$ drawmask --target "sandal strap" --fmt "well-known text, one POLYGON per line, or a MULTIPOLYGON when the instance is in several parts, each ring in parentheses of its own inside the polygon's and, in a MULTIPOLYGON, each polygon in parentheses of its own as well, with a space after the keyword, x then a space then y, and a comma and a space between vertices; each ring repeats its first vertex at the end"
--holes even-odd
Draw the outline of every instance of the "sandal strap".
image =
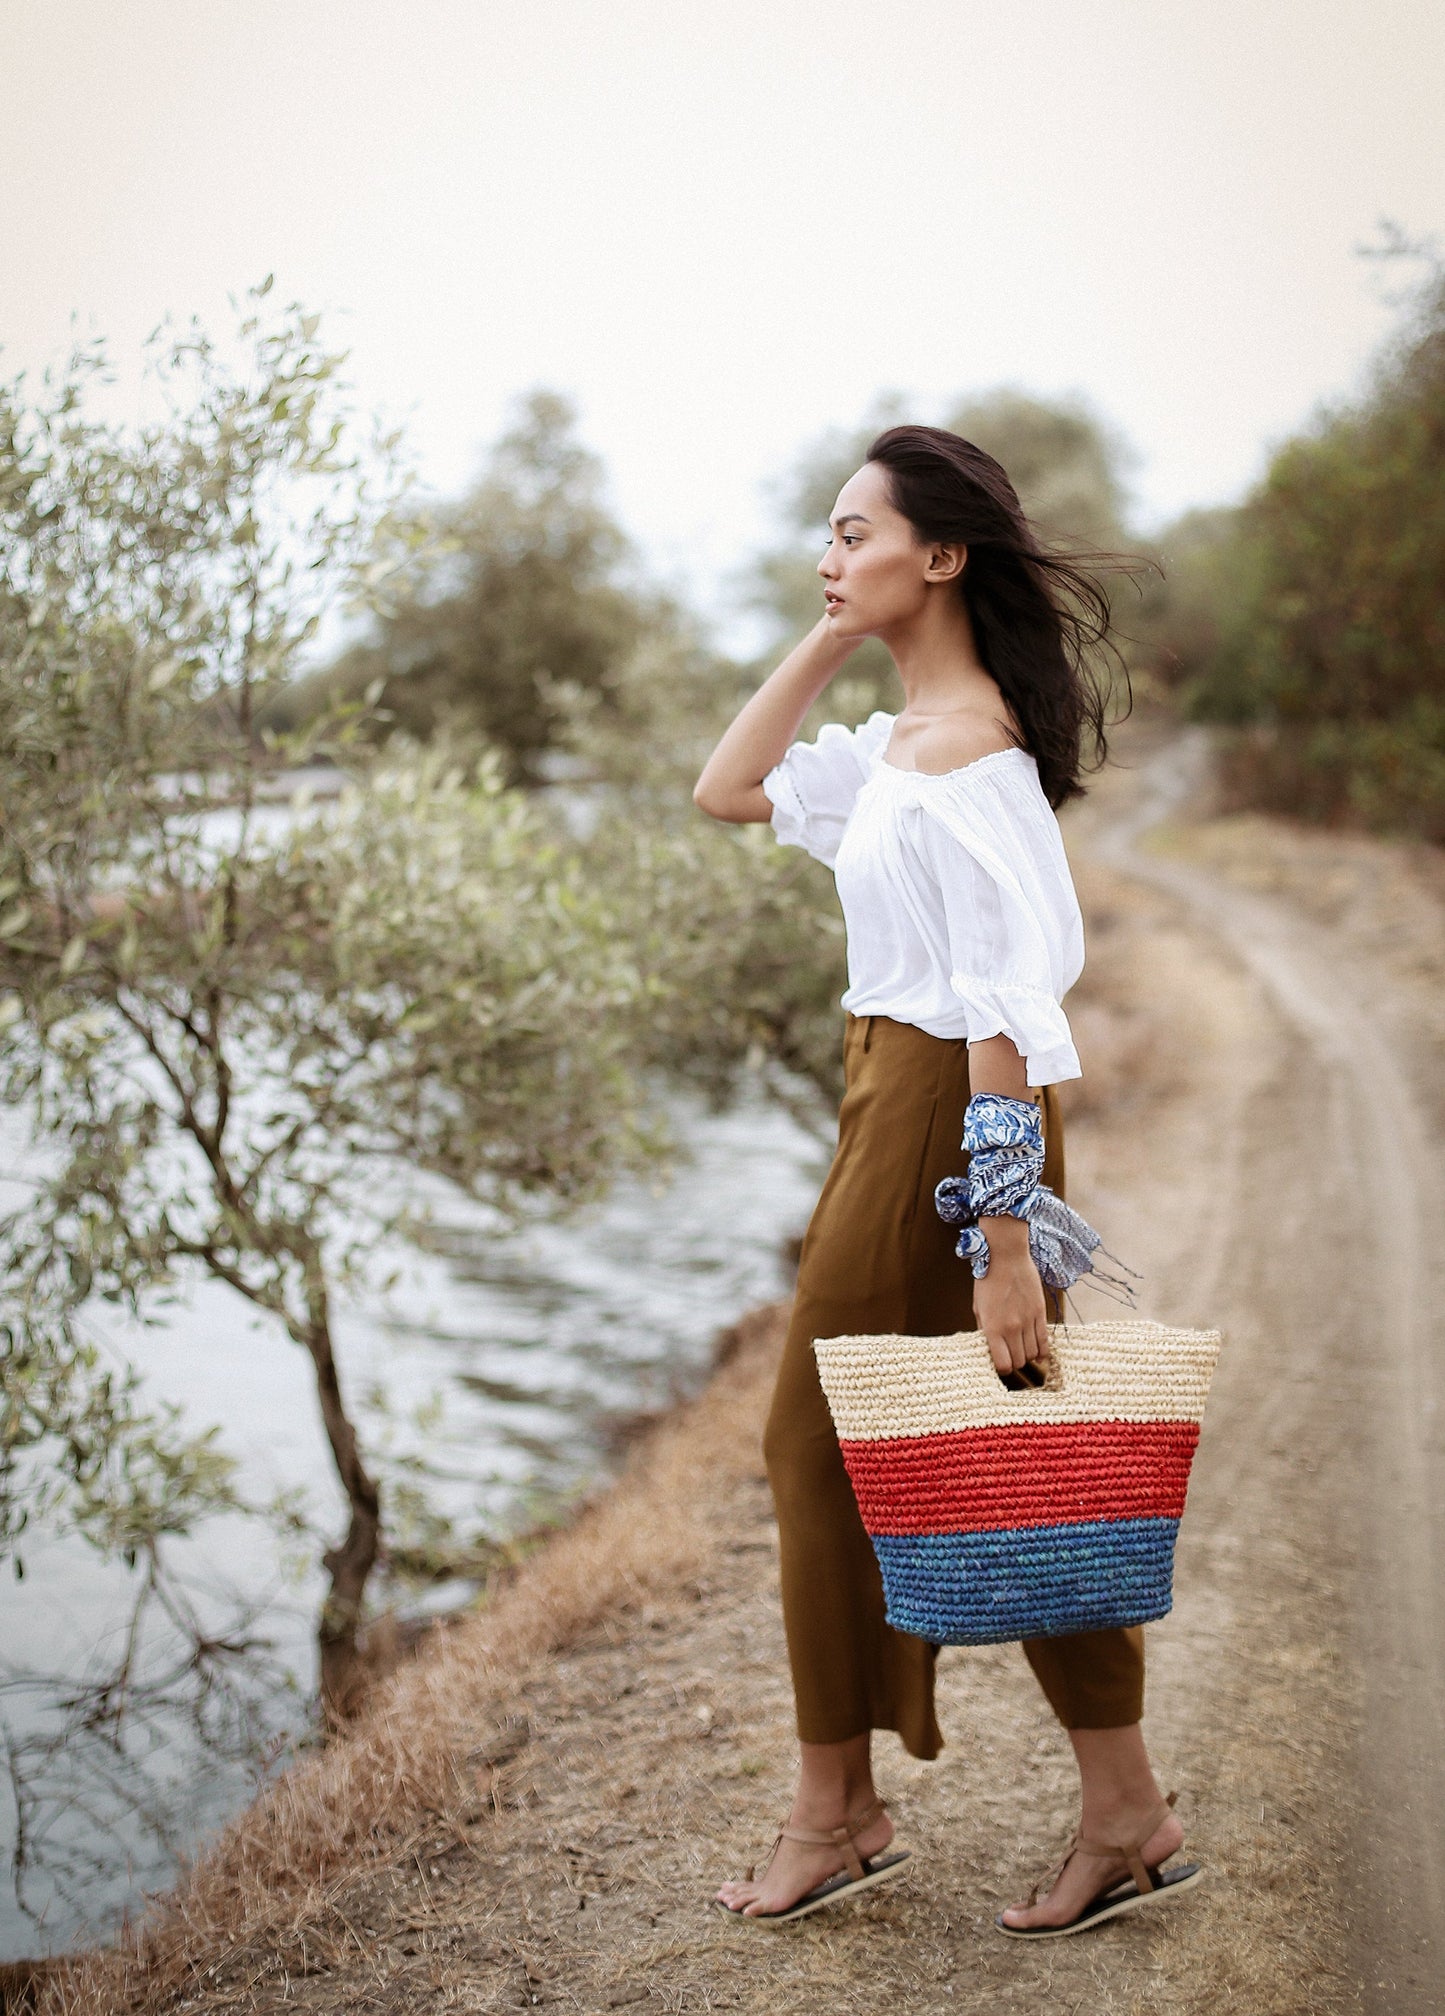
POLYGON ((857 1881, 866 1873, 851 1836, 845 1826, 830 1831, 786 1828, 782 1830, 783 1837, 807 1845, 835 1847, 842 1853, 847 1874, 857 1881))
POLYGON ((1175 1805, 1178 1791, 1171 1790, 1153 1813, 1142 1836, 1135 1842, 1128 1844, 1107 1843, 1089 1838, 1077 1830, 1059 1861, 1035 1882, 1029 1891, 1028 1908, 1035 1906, 1041 1895, 1050 1892, 1075 1852, 1086 1852, 1102 1858, 1123 1859, 1141 1897, 1157 1887, 1154 1873, 1142 1859, 1142 1849, 1175 1805))
POLYGON ((1070 1852, 1076 1849, 1098 1856, 1123 1859, 1141 1896, 1157 1887, 1154 1875, 1142 1859, 1142 1849, 1174 1807, 1178 1793, 1172 1790, 1156 1808, 1139 1838, 1131 1843, 1105 1843, 1077 1835, 1070 1852))
POLYGON ((750 1882, 755 1880, 759 1869, 765 1872, 772 1860, 782 1839, 781 1830, 775 1837, 770 1849, 761 1864, 755 1863, 748 1865, 743 1879, 750 1882))
POLYGON ((846 1824, 851 1835, 859 1833, 876 1817, 880 1817, 886 1812, 885 1803, 876 1795, 867 1805, 856 1812, 846 1824))
POLYGON ((1080 1835, 1076 1832, 1060 1859, 1035 1881, 1030 1890, 1027 1902, 1028 1908, 1033 1908, 1038 1902, 1040 1895, 1050 1892, 1080 1844, 1080 1835))
POLYGON ((819 1830, 784 1827, 779 1836, 805 1845, 834 1847, 842 1854, 846 1872, 853 1881, 861 1880, 867 1872, 856 1846, 855 1836, 877 1815, 884 1811, 883 1802, 875 1797, 868 1805, 858 1811, 843 1825, 830 1830, 819 1830))

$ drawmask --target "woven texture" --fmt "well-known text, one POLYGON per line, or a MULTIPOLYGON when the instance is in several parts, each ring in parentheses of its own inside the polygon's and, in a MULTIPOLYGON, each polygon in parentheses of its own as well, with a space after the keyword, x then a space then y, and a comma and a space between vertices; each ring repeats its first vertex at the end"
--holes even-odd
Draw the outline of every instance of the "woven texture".
POLYGON ((1137 1320, 1053 1326, 1047 1385, 1018 1391, 1001 1384, 981 1332, 942 1337, 856 1336, 815 1340, 815 1356, 849 1476, 882 1572, 889 1624, 934 1643, 985 1643, 1097 1630, 1151 1621, 1171 1608, 1174 1545, 1220 1337, 1215 1331, 1182 1330, 1137 1320))

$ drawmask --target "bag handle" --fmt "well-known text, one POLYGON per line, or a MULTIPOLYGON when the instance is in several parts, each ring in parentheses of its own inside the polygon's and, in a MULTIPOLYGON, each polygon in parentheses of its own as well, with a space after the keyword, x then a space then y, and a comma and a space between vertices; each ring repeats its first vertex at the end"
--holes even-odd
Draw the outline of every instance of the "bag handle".
POLYGON ((1058 1348, 1061 1337, 1066 1334, 1067 1326, 1063 1323, 1050 1325, 1050 1352, 1046 1361, 1028 1360, 1022 1368, 1004 1374, 995 1366, 983 1332, 977 1332, 990 1366, 1005 1391, 1025 1397, 1034 1393, 1060 1393, 1065 1389, 1066 1379, 1058 1348))

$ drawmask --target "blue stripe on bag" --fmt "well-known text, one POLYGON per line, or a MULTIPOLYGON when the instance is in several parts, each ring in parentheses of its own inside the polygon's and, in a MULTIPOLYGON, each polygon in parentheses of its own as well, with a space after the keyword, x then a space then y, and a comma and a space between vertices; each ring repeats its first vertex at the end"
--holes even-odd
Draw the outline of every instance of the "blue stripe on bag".
POLYGON ((1171 1609, 1173 1553, 1178 1519, 1149 1518, 938 1535, 872 1535, 883 1578, 887 1620, 894 1628, 936 1643, 988 1643, 1114 1628, 1162 1617, 1171 1609))

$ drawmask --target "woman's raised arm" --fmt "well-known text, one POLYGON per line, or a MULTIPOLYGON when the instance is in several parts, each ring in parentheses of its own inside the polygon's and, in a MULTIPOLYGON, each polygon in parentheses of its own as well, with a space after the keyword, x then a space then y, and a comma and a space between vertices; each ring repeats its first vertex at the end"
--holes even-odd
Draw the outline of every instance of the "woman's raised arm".
POLYGON ((768 822, 773 806, 761 787, 761 780, 781 759, 810 707, 861 640, 834 640, 825 617, 793 649, 740 710, 713 750, 694 788, 693 802, 708 815, 729 823, 768 822))

